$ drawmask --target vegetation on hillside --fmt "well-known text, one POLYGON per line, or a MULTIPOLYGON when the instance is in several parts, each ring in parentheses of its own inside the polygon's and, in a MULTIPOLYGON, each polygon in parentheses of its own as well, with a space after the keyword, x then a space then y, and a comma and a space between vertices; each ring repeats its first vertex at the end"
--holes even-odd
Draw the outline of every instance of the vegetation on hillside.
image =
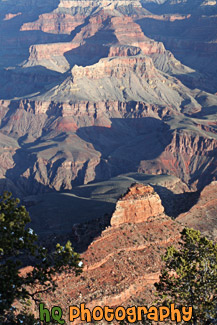
POLYGON ((185 228, 181 233, 181 237, 180 248, 178 249, 173 246, 169 247, 164 257, 165 264, 163 268, 161 277, 159 282, 155 284, 161 304, 167 304, 174 303, 177 307, 186 306, 193 306, 193 312, 191 324, 217 324, 217 244, 214 244, 213 242, 202 236, 200 232, 193 229, 185 228))
POLYGON ((0 198, 0 324, 38 324, 33 315, 28 312, 28 305, 32 300, 36 303, 40 303, 40 294, 49 290, 54 291, 57 285, 54 279, 54 275, 64 270, 73 271, 77 276, 82 270, 82 263, 79 255, 73 249, 69 240, 64 247, 57 243, 55 251, 51 253, 44 247, 38 243, 38 238, 33 229, 26 227, 30 220, 29 215, 24 206, 20 205, 19 200, 11 197, 11 193, 5 192, 0 198), (17 311, 13 304, 18 301, 22 303, 23 309, 20 313, 17 311), (21 273, 20 269, 28 265, 32 265, 25 270, 27 271, 21 273))

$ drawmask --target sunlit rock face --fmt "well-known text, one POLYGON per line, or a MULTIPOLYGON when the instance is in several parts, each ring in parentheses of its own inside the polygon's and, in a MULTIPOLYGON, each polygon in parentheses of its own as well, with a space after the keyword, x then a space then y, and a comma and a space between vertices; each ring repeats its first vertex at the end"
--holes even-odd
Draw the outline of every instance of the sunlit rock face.
POLYGON ((163 214, 164 210, 163 206, 162 206, 160 198, 158 194, 154 192, 154 189, 150 186, 145 186, 141 184, 136 184, 130 188, 126 194, 118 201, 114 212, 111 219, 111 226, 119 226, 124 223, 138 223, 147 221, 151 217, 155 216, 157 217, 162 214, 163 214))

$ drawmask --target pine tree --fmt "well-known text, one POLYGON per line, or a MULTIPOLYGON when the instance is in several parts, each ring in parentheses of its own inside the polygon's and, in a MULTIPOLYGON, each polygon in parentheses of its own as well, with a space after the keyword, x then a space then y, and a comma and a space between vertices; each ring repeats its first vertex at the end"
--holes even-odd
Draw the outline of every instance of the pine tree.
POLYGON ((11 197, 11 193, 5 192, 0 198, 0 323, 9 324, 39 324, 35 320, 34 316, 29 314, 25 311, 29 301, 33 300, 39 303, 39 294, 50 290, 54 291, 57 285, 54 279, 54 275, 63 271, 63 270, 74 271, 77 276, 82 270, 82 263, 79 255, 73 249, 69 240, 64 247, 57 243, 56 249, 53 253, 49 253, 47 249, 38 244, 38 238, 36 234, 32 229, 26 226, 31 221, 29 215, 24 206, 21 206, 19 200, 11 197), (26 265, 30 257, 32 269, 22 276, 19 270, 26 265), (15 309, 13 305, 15 301, 19 301, 23 303, 24 307, 23 313, 18 313, 15 309))
POLYGON ((193 306, 193 311, 192 324, 217 324, 217 245, 205 237, 201 236, 200 232, 186 227, 181 233, 181 240, 179 249, 174 248, 173 246, 169 247, 164 257, 165 265, 162 271, 159 283, 155 284, 158 293, 159 301, 164 304, 174 303, 177 306, 193 306))

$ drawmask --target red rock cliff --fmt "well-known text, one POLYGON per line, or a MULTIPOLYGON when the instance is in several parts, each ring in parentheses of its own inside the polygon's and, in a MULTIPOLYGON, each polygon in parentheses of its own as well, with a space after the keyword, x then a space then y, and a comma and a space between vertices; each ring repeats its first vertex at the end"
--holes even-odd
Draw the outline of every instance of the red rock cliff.
POLYGON ((125 196, 118 201, 114 212, 111 219, 111 226, 118 226, 124 223, 138 223, 147 221, 150 217, 162 215, 164 211, 164 207, 162 206, 160 198, 158 194, 154 192, 154 189, 150 186, 145 186, 142 184, 136 184, 131 187, 125 196))

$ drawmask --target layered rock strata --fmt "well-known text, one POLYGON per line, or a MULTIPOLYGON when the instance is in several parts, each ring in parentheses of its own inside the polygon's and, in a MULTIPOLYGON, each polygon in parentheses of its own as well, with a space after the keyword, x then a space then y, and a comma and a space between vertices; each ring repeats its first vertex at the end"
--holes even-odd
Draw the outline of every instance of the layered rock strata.
POLYGON ((135 171, 150 174, 168 174, 176 176, 196 189, 206 185, 216 174, 216 168, 215 159, 217 143, 215 137, 215 123, 210 121, 187 118, 179 112, 174 115, 174 110, 166 106, 159 109, 158 105, 152 105, 141 102, 115 102, 111 101, 94 103, 83 101, 79 103, 62 103, 23 101, 12 102, 8 101, 2 101, 0 114, 1 126, 1 136, 3 144, 0 154, 0 166, 2 178, 7 178, 22 190, 26 189, 27 193, 53 189, 57 190, 70 189, 76 185, 83 184, 93 181, 108 179, 119 174, 135 171), (173 130, 170 125, 173 120, 179 130, 173 130), (185 124, 189 129, 181 129, 185 124))
POLYGON ((137 184, 132 186, 124 197, 117 202, 116 207, 111 219, 111 226, 119 226, 124 223, 138 223, 147 221, 149 218, 154 216, 157 217, 162 214, 163 214, 164 210, 159 195, 155 193, 153 187, 149 186, 143 187, 145 186, 141 184, 137 184))

